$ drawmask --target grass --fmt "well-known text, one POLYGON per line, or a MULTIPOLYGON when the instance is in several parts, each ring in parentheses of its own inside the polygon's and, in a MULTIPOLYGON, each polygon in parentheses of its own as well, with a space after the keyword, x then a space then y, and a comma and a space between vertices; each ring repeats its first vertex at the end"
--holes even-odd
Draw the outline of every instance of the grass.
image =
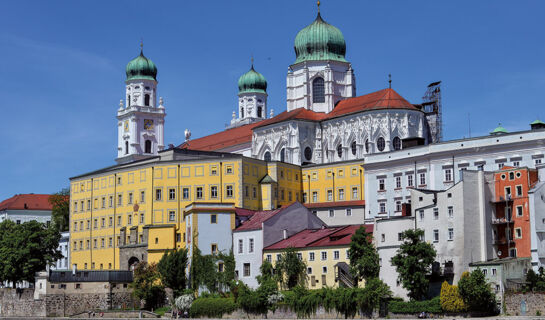
POLYGON ((162 317, 165 313, 166 312, 170 310, 170 307, 166 306, 164 307, 158 308, 154 310, 154 314, 155 313, 162 317))

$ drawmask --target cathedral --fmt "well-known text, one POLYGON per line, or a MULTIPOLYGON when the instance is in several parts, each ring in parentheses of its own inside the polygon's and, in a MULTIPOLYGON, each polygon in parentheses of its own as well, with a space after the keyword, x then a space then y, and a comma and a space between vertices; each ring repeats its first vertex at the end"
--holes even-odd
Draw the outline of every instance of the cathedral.
MULTIPOLYGON (((233 111, 231 122, 223 131, 193 140, 186 134, 187 140, 177 147, 183 149, 237 153, 245 156, 267 161, 280 161, 297 165, 330 163, 348 160, 363 160, 370 154, 399 150, 406 146, 423 145, 441 141, 441 112, 436 101, 413 105, 391 88, 357 96, 355 71, 352 65, 346 58, 346 44, 341 30, 323 20, 318 7, 317 17, 312 23, 298 32, 294 40, 295 61, 288 69, 286 110, 277 115, 267 108, 267 80, 253 66, 238 80, 238 112, 233 111)), ((126 69, 126 103, 121 102, 117 115, 118 121, 118 163, 124 163, 156 155, 165 148, 163 132, 165 109, 161 98, 157 105, 156 88, 157 67, 141 53, 138 57, 129 62, 126 69)))

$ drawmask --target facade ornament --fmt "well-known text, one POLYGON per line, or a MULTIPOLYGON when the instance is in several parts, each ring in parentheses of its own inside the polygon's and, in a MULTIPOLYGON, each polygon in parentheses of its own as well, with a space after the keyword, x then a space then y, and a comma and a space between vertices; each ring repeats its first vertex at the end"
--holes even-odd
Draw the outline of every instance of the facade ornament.
POLYGON ((119 107, 121 107, 118 109, 122 110, 124 107, 124 103, 122 99, 121 99, 119 103, 119 107))
POLYGON ((185 129, 184 133, 185 137, 185 141, 188 142, 190 139, 191 135, 191 131, 189 129, 185 129))
POLYGON ((270 113, 270 118, 273 118, 274 116, 274 109, 271 108, 270 113))
POLYGON ((164 103, 164 101, 163 97, 160 97, 159 100, 159 104, 161 107, 164 103))
POLYGON ((234 110, 232 113, 232 119, 235 120, 236 118, 236 113, 234 110))

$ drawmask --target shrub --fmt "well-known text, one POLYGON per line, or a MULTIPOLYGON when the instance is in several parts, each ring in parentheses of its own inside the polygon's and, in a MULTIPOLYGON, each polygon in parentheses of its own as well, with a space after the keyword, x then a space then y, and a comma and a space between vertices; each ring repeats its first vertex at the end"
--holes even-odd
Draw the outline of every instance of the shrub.
POLYGON ((211 318, 221 318, 225 314, 229 314, 233 312, 237 309, 237 306, 233 299, 229 298, 197 298, 192 304, 189 312, 191 317, 194 318, 206 317, 211 318))
POLYGON ((467 307, 464 302, 458 291, 458 286, 449 284, 445 281, 444 281, 441 288, 440 299, 441 306, 444 312, 451 312, 455 313, 467 311, 467 307))
POLYGON ((388 306, 388 310, 393 313, 418 313, 422 312, 435 313, 441 313, 442 311, 440 301, 440 297, 436 297, 430 300, 418 301, 411 301, 407 302, 401 301, 391 301, 388 306))
POLYGON ((495 296, 492 292, 490 286, 486 281, 484 274, 479 268, 470 273, 463 273, 461 278, 458 283, 458 289, 461 296, 470 311, 490 313, 497 313, 496 306, 495 296))
POLYGON ((255 314, 267 314, 268 310, 274 311, 276 308, 276 304, 284 298, 283 296, 278 293, 276 281, 270 278, 262 280, 258 289, 253 290, 241 283, 238 287, 238 293, 237 302, 245 312, 255 314))

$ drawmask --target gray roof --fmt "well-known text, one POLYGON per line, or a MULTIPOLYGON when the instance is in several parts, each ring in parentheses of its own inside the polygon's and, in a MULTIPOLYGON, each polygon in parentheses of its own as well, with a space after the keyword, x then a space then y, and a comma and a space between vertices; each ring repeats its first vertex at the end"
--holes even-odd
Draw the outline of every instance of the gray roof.
POLYGON ((77 270, 74 275, 71 271, 50 271, 49 277, 49 281, 53 283, 76 282, 114 282, 129 283, 133 281, 133 273, 130 271, 97 271, 77 270))

